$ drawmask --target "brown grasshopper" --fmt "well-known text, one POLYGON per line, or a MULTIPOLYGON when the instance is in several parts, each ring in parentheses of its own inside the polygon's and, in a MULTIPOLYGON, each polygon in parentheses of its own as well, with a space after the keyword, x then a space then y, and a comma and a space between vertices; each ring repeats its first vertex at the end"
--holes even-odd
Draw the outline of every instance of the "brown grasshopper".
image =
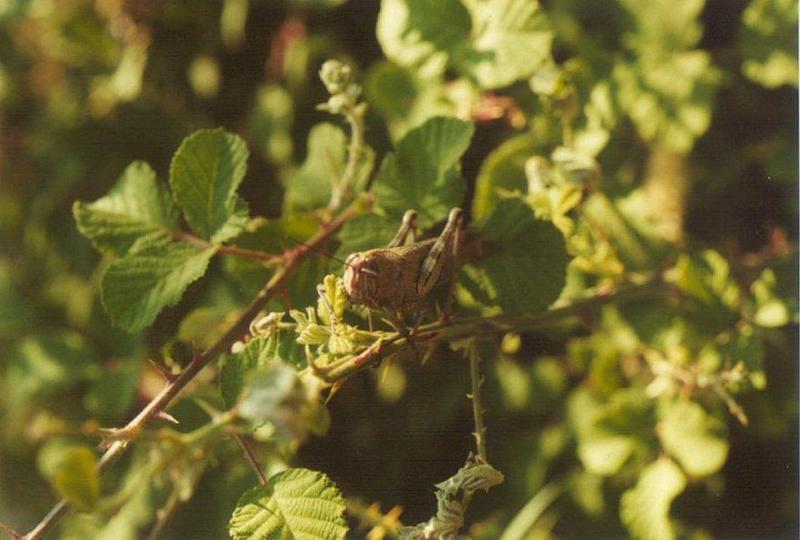
POLYGON ((352 254, 345 260, 344 287, 352 303, 383 311, 395 315, 419 307, 443 275, 449 275, 456 269, 463 215, 461 208, 454 208, 450 211, 445 228, 437 238, 415 242, 415 234, 417 213, 412 210, 406 211, 400 229, 388 246, 352 254))

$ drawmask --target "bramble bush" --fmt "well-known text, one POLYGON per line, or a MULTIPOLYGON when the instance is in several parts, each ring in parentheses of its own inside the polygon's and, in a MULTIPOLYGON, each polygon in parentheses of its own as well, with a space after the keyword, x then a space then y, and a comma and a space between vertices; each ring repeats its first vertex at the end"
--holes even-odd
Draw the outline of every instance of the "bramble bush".
MULTIPOLYGON (((0 450, 0 521, 11 538, 290 538, 517 539, 557 537, 792 537, 797 535, 797 4, 789 0, 711 1, 442 0, 153 2, 12 0, 0 3, 0 312, 2 435, 0 450), (466 224, 436 262, 446 268, 433 291, 406 313, 354 304, 342 276, 348 255, 389 245, 407 210, 415 210, 422 238, 436 238, 452 208, 463 208, 466 224)), ((422 271, 402 258, 395 264, 409 272, 422 271)))

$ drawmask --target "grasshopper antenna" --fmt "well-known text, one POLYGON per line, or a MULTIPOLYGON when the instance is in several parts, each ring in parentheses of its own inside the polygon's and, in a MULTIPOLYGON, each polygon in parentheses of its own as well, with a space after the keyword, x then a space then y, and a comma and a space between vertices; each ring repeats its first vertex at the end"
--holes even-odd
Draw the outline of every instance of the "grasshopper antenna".
POLYGON ((307 243, 293 237, 287 235, 286 238, 291 241, 297 244, 302 245, 309 248, 314 251, 322 255, 347 267, 351 265, 345 260, 343 260, 322 250, 317 246, 313 246, 307 243))

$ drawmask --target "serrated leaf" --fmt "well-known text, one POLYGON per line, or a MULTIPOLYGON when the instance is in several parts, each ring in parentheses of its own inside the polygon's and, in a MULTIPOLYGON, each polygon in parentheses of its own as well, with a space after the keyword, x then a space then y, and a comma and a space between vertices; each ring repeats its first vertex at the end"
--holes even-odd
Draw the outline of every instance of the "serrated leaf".
POLYGON ((660 422, 658 426, 658 433, 665 450, 677 460, 690 476, 708 476, 718 471, 726 461, 728 449, 724 426, 719 420, 707 414, 701 405, 687 400, 676 400, 662 403, 659 409, 660 422))
POLYGON ((204 274, 211 258, 215 252, 215 248, 202 249, 188 244, 173 242, 166 237, 160 237, 142 244, 137 243, 125 256, 113 261, 104 273, 101 285, 102 303, 115 324, 131 332, 138 331, 152 323, 163 308, 177 303, 189 285, 204 274))
POLYGON ((530 76, 550 58, 550 51, 553 35, 546 17, 536 0, 463 0, 471 16, 473 30, 468 47, 461 51, 456 58, 460 69, 474 77, 482 88, 491 89, 507 86, 513 82, 530 76))
POLYGON ((548 222, 535 220, 532 210, 518 199, 506 199, 499 204, 480 227, 480 232, 490 244, 490 254, 463 268, 462 273, 465 279, 461 280, 475 299, 492 306, 498 306, 508 313, 535 313, 543 311, 557 299, 564 285, 568 260, 563 236, 554 225, 548 222))
POLYGON ((675 531, 669 519, 669 512, 670 506, 675 497, 685 489, 686 481, 679 467, 669 459, 663 458, 650 464, 643 470, 635 487, 631 488, 622 495, 620 511, 621 518, 632 537, 649 540, 670 540, 675 538, 675 531))
POLYGON ((229 532, 235 540, 298 539, 344 539, 347 532, 346 522, 342 516, 345 509, 344 500, 333 482, 325 474, 305 469, 289 469, 270 478, 268 485, 255 487, 245 492, 239 500, 229 523, 229 532))
POLYGON ((99 477, 96 467, 96 455, 90 448, 83 446, 76 446, 55 441, 56 444, 50 444, 42 448, 38 457, 39 467, 49 479, 59 494, 71 504, 84 511, 89 510, 94 506, 99 497, 99 477))
POLYGON ((426 121, 423 125, 408 132, 398 144, 396 152, 389 154, 382 163, 375 184, 374 191, 378 204, 390 218, 399 221, 407 209, 417 209, 419 226, 424 229, 445 218, 453 207, 460 205, 463 198, 464 188, 458 165, 461 156, 469 145, 474 129, 472 124, 452 118, 438 117, 426 121))
POLYGON ((347 222, 340 232, 338 238, 341 243, 336 253, 337 258, 345 259, 350 254, 375 248, 387 246, 394 236, 400 223, 374 213, 366 213, 358 216, 347 222))
POLYGON ((117 255, 123 255, 139 238, 150 235, 157 235, 175 228, 177 219, 177 212, 172 202, 167 186, 157 182, 155 173, 146 162, 134 162, 127 167, 114 187, 103 197, 92 203, 74 202, 73 212, 78 228, 83 235, 90 239, 95 247, 101 251, 109 251, 117 255))
POLYGON ((197 131, 183 141, 173 157, 170 168, 170 181, 175 201, 181 208, 188 225, 201 237, 217 242, 222 242, 234 236, 241 230, 242 203, 235 192, 244 178, 248 156, 247 146, 240 137, 220 129, 197 131))
POLYGON ((240 352, 229 354, 223 363, 219 379, 220 389, 226 407, 231 408, 236 404, 247 381, 253 372, 266 369, 270 364, 283 361, 301 368, 304 364, 305 358, 302 348, 296 342, 296 336, 293 332, 283 331, 279 331, 265 335, 260 335, 251 339, 240 352))
POLYGON ((774 88, 784 85, 798 86, 798 58, 797 54, 798 30, 798 5, 794 0, 753 0, 742 13, 742 24, 740 36, 743 55, 742 71, 749 78, 769 88, 774 88))

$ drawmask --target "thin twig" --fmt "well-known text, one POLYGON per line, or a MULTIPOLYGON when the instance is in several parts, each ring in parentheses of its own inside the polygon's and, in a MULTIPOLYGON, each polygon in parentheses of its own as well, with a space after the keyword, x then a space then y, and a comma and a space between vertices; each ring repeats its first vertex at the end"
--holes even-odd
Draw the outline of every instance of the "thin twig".
POLYGON ((192 244, 202 248, 216 247, 218 253, 224 254, 265 262, 275 263, 283 259, 284 255, 280 254, 274 254, 262 251, 243 248, 231 245, 216 245, 184 231, 176 231, 172 233, 174 239, 192 244))
POLYGON ((483 418, 483 412, 480 395, 480 389, 483 381, 479 370, 480 358, 476 343, 472 342, 467 349, 467 353, 470 365, 471 389, 470 398, 472 402, 473 414, 475 429, 474 434, 478 456, 488 462, 487 456, 485 432, 486 430, 483 418))
POLYGON ((358 168, 365 153, 365 148, 364 133, 365 129, 363 117, 364 113, 364 108, 363 103, 350 108, 344 115, 349 124, 351 133, 351 139, 348 148, 348 160, 343 173, 333 187, 330 201, 327 209, 335 211, 342 203, 346 194, 355 178, 358 168))
POLYGON ((157 540, 162 537, 172 516, 178 508, 180 502, 177 489, 173 489, 168 498, 164 506, 158 511, 156 523, 148 535, 146 540, 157 540))
MULTIPOLYGON (((237 320, 208 350, 195 356, 182 372, 173 380, 168 382, 158 395, 153 398, 132 420, 116 432, 127 437, 114 441, 101 457, 97 467, 99 474, 103 473, 124 454, 131 436, 137 434, 159 411, 164 410, 189 382, 207 365, 218 356, 228 350, 232 344, 247 332, 250 322, 269 301, 281 290, 303 260, 311 253, 327 240, 358 212, 357 205, 351 205, 332 221, 324 226, 307 244, 301 245, 286 255, 285 265, 274 274, 266 285, 242 313, 237 320)), ((69 504, 64 500, 60 500, 53 508, 23 539, 28 540, 39 540, 60 520, 69 508, 69 504)))
POLYGON ((242 450, 248 462, 254 471, 261 485, 266 485, 268 481, 261 467, 260 466, 252 449, 244 438, 244 436, 236 433, 235 438, 242 450))

